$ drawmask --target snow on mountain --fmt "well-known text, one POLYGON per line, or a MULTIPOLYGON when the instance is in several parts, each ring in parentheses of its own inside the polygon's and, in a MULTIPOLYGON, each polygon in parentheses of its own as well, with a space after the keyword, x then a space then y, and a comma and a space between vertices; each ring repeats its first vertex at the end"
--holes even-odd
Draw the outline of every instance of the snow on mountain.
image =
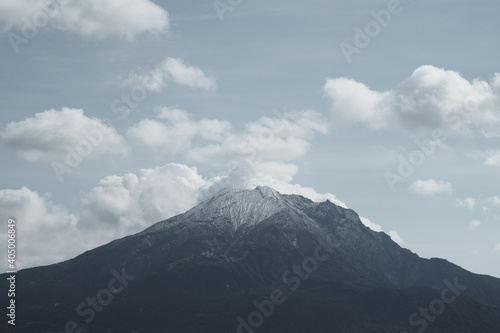
POLYGON ((282 195, 270 187, 260 186, 252 190, 229 188, 225 188, 218 192, 211 198, 199 204, 185 213, 180 215, 177 219, 164 221, 146 230, 150 232, 167 229, 175 225, 189 221, 199 223, 206 222, 211 224, 215 227, 225 228, 229 226, 233 231, 242 226, 249 226, 254 225, 285 209, 290 209, 299 213, 303 206, 310 206, 316 204, 308 199, 295 195, 282 195))

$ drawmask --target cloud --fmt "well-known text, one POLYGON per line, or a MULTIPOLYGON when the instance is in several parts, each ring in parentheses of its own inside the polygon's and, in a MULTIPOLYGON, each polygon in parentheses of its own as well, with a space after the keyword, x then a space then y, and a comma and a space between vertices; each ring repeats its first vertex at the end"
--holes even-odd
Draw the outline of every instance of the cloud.
POLYGON ((367 227, 374 231, 379 232, 383 231, 381 226, 377 224, 372 222, 372 221, 367 218, 363 217, 360 217, 361 222, 367 227))
POLYGON ((133 40, 137 34, 145 32, 157 34, 167 31, 169 24, 168 12, 150 0, 109 0, 105 2, 98 0, 79 1, 75 0, 54 0, 41 2, 36 0, 5 0, 0 2, 0 28, 4 31, 17 29, 19 34, 28 23, 36 30, 35 26, 59 30, 74 33, 81 36, 99 39, 105 39, 113 36, 133 40), (41 5, 48 3, 51 5, 41 5))
MULTIPOLYGON (((290 168, 287 172, 293 173, 294 166, 274 164, 267 165, 245 182, 235 179, 241 175, 231 169, 225 174, 209 177, 204 177, 198 173, 197 168, 175 163, 169 163, 162 166, 119 175, 110 175, 99 181, 96 186, 82 196, 78 213, 70 213, 63 207, 52 202, 49 193, 42 195, 25 187, 17 190, 6 189, 0 191, 0 218, 4 221, 13 216, 18 222, 19 246, 21 250, 18 260, 19 268, 24 268, 53 263, 68 259, 87 250, 124 236, 138 232, 155 223, 186 211, 224 187, 240 184, 239 188, 253 189, 256 185, 275 185, 282 194, 299 194, 316 201, 328 200, 345 207, 332 193, 321 194, 310 188, 292 183, 293 177, 276 178, 272 175, 266 175, 266 170, 274 168, 290 168)), ((0 230, 0 236, 5 236, 6 230, 0 230)), ((0 269, 6 270, 5 263, 0 269)))
POLYGON ((494 151, 490 151, 485 159, 484 164, 488 166, 500 166, 500 150, 496 150, 494 151))
POLYGON ((469 222, 469 225, 471 229, 475 229, 479 227, 481 225, 481 221, 477 220, 473 220, 469 222))
POLYGON ((493 79, 490 83, 477 79, 470 81, 466 80, 458 73, 427 65, 417 68, 412 75, 404 80, 393 89, 380 92, 376 91, 357 81, 345 78, 328 79, 324 87, 325 94, 332 100, 332 110, 335 120, 340 119, 353 123, 365 123, 371 130, 394 129, 404 130, 416 134, 428 134, 430 130, 440 128, 444 130, 465 133, 476 131, 487 137, 497 132, 500 121, 500 115, 497 111, 500 106, 500 74, 495 74, 493 79))
POLYGON ((399 234, 395 231, 391 231, 388 233, 392 240, 402 247, 406 245, 406 243, 399 234))
POLYGON ((140 86, 150 91, 160 92, 170 81, 181 86, 186 86, 192 89, 199 89, 212 91, 217 89, 217 84, 215 80, 206 76, 206 74, 200 69, 196 67, 186 65, 182 59, 168 57, 164 60, 153 69, 139 70, 140 72, 130 73, 128 77, 123 83, 129 86, 140 86))
POLYGON ((90 118, 84 115, 84 111, 80 109, 72 109, 66 107, 59 111, 53 109, 38 113, 33 117, 17 122, 12 122, 7 125, 0 135, 5 146, 15 151, 18 156, 30 162, 49 162, 60 161, 64 162, 69 154, 77 154, 83 157, 91 158, 103 155, 127 156, 128 149, 124 138, 117 133, 114 128, 105 124, 98 118, 90 118))
POLYGON ((180 164, 170 163, 160 167, 156 167, 152 169, 143 169, 134 173, 128 173, 121 176, 115 175, 109 176, 99 181, 98 185, 86 194, 82 200, 83 213, 78 225, 82 228, 93 228, 97 226, 101 229, 120 229, 126 234, 138 231, 156 222, 184 212, 198 203, 203 189, 211 185, 214 181, 204 179, 198 173, 196 168, 180 164))
POLYGON ((328 129, 322 115, 314 111, 308 110, 304 111, 285 112, 275 118, 263 117, 254 122, 247 123, 244 131, 237 133, 231 133, 225 136, 223 142, 192 148, 187 155, 189 159, 198 163, 212 163, 216 161, 236 160, 241 164, 273 161, 286 163, 303 158, 311 146, 308 140, 318 133, 326 134, 328 129))
POLYGON ((475 208, 476 202, 476 200, 470 197, 466 197, 468 198, 462 199, 464 200, 458 199, 455 201, 455 205, 458 207, 464 207, 471 211, 475 208))
POLYGON ((82 200, 82 213, 78 226, 83 229, 89 228, 93 229, 99 224, 99 230, 121 230, 123 235, 139 231, 153 223, 163 220, 186 211, 200 202, 207 199, 214 193, 225 187, 234 187, 252 189, 260 185, 269 185, 268 182, 276 185, 275 189, 284 194, 298 194, 303 195, 315 201, 324 201, 328 199, 345 207, 334 195, 329 193, 323 194, 318 193, 312 189, 295 184, 290 184, 291 178, 271 180, 272 176, 266 178, 261 175, 256 175, 251 179, 245 182, 235 179, 242 175, 230 170, 225 174, 209 177, 204 177, 198 173, 197 168, 175 163, 169 163, 163 166, 150 169, 143 169, 134 173, 128 173, 122 176, 114 175, 102 179, 97 186, 87 193, 82 200))
MULTIPOLYGON (((360 219, 363 224, 367 227, 374 231, 378 232, 382 232, 383 230, 381 226, 373 222, 367 218, 363 217, 360 216, 360 219)), ((396 242, 400 247, 406 246, 406 243, 400 235, 395 231, 389 231, 388 234, 394 242, 396 242)))
MULTIPOLYGON (((70 256, 75 255, 84 250, 83 246, 73 246, 79 238, 76 229, 77 217, 73 214, 68 213, 64 208, 52 202, 49 193, 42 195, 25 187, 15 190, 9 189, 0 190, 0 219, 5 222, 9 218, 15 218, 16 224, 17 240, 19 251, 16 261, 18 265, 17 269, 38 265, 48 264, 60 261, 70 256)), ((7 228, 1 228, 0 233, 2 239, 6 239, 7 228)), ((6 270, 6 264, 2 263, 0 269, 6 270)))
POLYGON ((190 115, 185 111, 173 108, 163 107, 159 107, 155 110, 158 112, 157 119, 145 119, 127 129, 127 136, 133 144, 147 147, 158 153, 167 153, 176 154, 184 151, 191 146, 192 139, 196 136, 209 141, 222 141, 231 128, 231 124, 227 121, 221 121, 214 119, 202 119, 199 121, 192 120, 190 115))
POLYGON ((229 177, 230 186, 252 189, 258 186, 268 186, 273 188, 283 194, 295 194, 304 196, 316 202, 322 202, 328 200, 341 207, 347 208, 346 204, 338 199, 335 195, 328 193, 322 194, 317 192, 312 188, 302 186, 298 184, 292 184, 293 177, 298 170, 297 166, 293 164, 289 164, 274 162, 265 162, 261 163, 256 163, 241 172, 235 177, 229 177))
POLYGON ((453 190, 451 183, 446 182, 442 181, 436 181, 432 178, 424 181, 422 180, 417 180, 410 185, 409 189, 414 192, 421 195, 431 196, 437 193, 445 192, 451 194, 453 190))

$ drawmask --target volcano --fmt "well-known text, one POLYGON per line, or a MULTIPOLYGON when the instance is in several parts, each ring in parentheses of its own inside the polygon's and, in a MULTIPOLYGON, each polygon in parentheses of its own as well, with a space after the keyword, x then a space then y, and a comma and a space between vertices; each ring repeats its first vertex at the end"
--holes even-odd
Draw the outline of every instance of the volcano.
MULTIPOLYGON (((61 263, 19 271, 16 277, 17 327, 8 327, 7 331, 57 333, 63 332, 218 333, 231 332, 362 333, 464 332, 485 333, 500 333, 500 279, 472 273, 443 259, 424 259, 393 242, 387 234, 368 229, 353 210, 341 207, 329 201, 316 202, 299 195, 284 195, 268 187, 258 187, 253 190, 226 188, 186 212, 155 224, 141 232, 109 243, 61 263)), ((3 273, 2 282, 10 276, 3 273)))

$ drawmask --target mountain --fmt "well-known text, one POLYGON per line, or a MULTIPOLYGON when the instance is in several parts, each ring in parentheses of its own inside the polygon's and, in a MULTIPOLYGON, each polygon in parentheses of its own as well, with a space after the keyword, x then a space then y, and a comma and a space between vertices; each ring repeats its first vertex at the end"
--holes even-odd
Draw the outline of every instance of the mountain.
MULTIPOLYGON (((258 187, 252 190, 226 188, 185 213, 157 223, 137 234, 120 239, 58 264, 21 270, 17 275, 17 332, 124 332, 242 333, 265 332, 339 332, 410 333, 414 332, 479 333, 500 332, 500 279, 471 273, 443 259, 423 259, 396 244, 384 232, 375 232, 364 226, 355 212, 328 201, 318 203, 298 195, 283 195, 268 187, 258 187)), ((8 274, 0 276, 4 282, 8 274)))

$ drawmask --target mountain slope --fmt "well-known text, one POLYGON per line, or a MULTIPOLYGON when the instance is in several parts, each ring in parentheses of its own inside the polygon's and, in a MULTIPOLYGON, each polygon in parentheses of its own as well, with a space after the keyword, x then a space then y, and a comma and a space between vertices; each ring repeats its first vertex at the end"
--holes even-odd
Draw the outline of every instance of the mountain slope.
POLYGON ((500 327, 500 279, 473 274, 442 259, 423 259, 393 242, 388 235, 370 230, 363 225, 354 211, 337 206, 329 201, 318 203, 297 195, 282 195, 269 187, 259 187, 253 190, 224 189, 185 213, 160 222, 137 234, 117 240, 59 264, 23 270, 18 275, 19 319, 23 332, 62 332, 67 323, 73 321, 78 329, 100 332, 224 332, 249 332, 255 330, 262 332, 415 332, 425 326, 426 332, 498 332, 500 327), (436 316, 426 317, 419 313, 409 323, 409 317, 435 300, 443 299, 443 288, 448 288, 444 299, 452 302, 433 302, 446 307, 436 316), (276 299, 272 315, 267 316, 261 311, 262 322, 256 328, 248 323, 259 304, 270 304, 268 299, 276 299), (92 296, 99 302, 99 294, 106 307, 92 302, 92 296), (121 280, 123 289, 116 293, 109 291, 116 290, 121 280))

